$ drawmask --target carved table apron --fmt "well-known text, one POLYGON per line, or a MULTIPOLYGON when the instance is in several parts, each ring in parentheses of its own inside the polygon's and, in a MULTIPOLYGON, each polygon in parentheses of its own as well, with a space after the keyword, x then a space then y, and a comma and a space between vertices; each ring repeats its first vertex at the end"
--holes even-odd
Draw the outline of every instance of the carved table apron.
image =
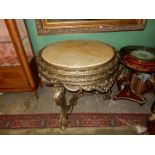
POLYGON ((64 128, 67 124, 67 113, 72 111, 73 107, 76 103, 78 98, 86 93, 99 93, 103 94, 104 98, 108 98, 111 94, 111 88, 115 79, 117 75, 118 68, 119 62, 119 58, 117 54, 114 49, 110 46, 101 42, 96 41, 80 40, 70 40, 68 41, 58 42, 50 45, 43 49, 39 56, 37 57, 37 61, 39 73, 39 76, 44 83, 48 86, 53 86, 54 91, 53 95, 54 101, 55 99, 56 104, 61 106, 61 114, 60 119, 61 127, 64 128), (65 95, 66 89, 74 94, 73 95, 69 102, 70 103, 66 103, 65 95))

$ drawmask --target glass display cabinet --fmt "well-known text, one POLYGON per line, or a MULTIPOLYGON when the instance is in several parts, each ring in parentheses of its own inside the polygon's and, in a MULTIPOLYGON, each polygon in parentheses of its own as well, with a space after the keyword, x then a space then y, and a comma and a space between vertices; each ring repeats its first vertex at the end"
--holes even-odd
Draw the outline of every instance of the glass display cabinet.
POLYGON ((38 75, 37 72, 37 67, 35 62, 35 58, 32 50, 31 45, 24 20, 19 19, 17 20, 5 19, 7 20, 0 19, 0 92, 14 92, 29 91, 34 91, 37 97, 37 88, 39 81, 38 75))

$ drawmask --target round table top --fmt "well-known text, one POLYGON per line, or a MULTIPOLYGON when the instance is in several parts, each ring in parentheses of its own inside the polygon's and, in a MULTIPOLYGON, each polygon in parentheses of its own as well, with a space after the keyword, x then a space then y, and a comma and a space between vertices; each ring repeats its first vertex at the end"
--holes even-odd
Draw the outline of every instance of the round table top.
POLYGON ((142 46, 125 46, 127 47, 123 47, 120 51, 119 50, 121 58, 121 62, 126 66, 134 70, 141 72, 154 72, 155 70, 155 49, 150 47, 142 46))
POLYGON ((126 59, 128 57, 132 57, 132 58, 137 60, 138 61, 143 61, 144 63, 147 62, 154 62, 155 64, 155 49, 150 47, 140 46, 127 46, 125 47, 120 50, 120 54, 123 58, 125 55, 126 59))
POLYGON ((108 62, 113 58, 115 54, 113 48, 110 46, 102 42, 97 41, 83 40, 67 40, 69 41, 65 41, 54 43, 42 50, 41 57, 47 62, 52 65, 63 67, 72 68, 76 68, 91 67, 96 66, 107 63, 108 62))

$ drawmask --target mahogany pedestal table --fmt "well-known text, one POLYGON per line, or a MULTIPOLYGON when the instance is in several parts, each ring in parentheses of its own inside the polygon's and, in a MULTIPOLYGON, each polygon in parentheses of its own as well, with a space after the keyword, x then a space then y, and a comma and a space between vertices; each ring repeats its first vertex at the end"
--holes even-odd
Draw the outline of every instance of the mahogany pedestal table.
POLYGON ((67 114, 73 110, 73 107, 77 102, 78 97, 88 93, 99 93, 103 94, 104 98, 108 98, 110 96, 113 83, 116 78, 118 69, 119 62, 119 58, 117 54, 114 49, 110 46, 102 42, 86 40, 66 40, 68 41, 57 42, 50 45, 43 49, 37 59, 39 74, 39 76, 44 83, 48 86, 53 86, 54 94, 53 92, 53 97, 57 105, 61 106, 61 110, 60 123, 63 130, 67 125, 67 114), (73 95, 68 104, 65 97, 65 91, 69 91, 73 93, 73 95))
POLYGON ((138 103, 142 106, 145 102, 146 101, 144 97, 143 98, 143 94, 147 92, 152 88, 154 88, 155 91, 155 49, 153 48, 141 46, 126 46, 119 51, 120 55, 120 59, 122 66, 121 70, 120 68, 120 73, 117 79, 117 83, 119 91, 114 97, 114 99, 125 99, 133 101, 138 103), (126 69, 128 69, 129 72, 128 73, 126 69))

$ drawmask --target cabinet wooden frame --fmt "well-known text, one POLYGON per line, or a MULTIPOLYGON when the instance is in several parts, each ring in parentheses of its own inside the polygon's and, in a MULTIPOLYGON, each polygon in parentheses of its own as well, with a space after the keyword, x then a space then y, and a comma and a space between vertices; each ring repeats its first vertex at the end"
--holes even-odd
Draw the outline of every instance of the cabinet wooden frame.
POLYGON ((37 28, 38 34, 42 35, 57 34, 79 33, 84 33, 103 32, 108 32, 127 31, 131 31, 142 30, 144 29, 146 24, 146 20, 144 19, 105 19, 107 20, 103 19, 36 19, 35 22, 37 28))
MULTIPOLYGON (((9 34, 11 41, 10 41, 13 45, 18 59, 20 64, 18 65, 0 66, 0 92, 23 92, 32 91, 35 93, 36 97, 38 97, 37 90, 39 83, 40 82, 38 77, 37 66, 35 61, 35 57, 34 55, 30 61, 28 61, 23 44, 21 39, 19 30, 15 19, 4 19, 5 24, 9 34)), ((30 41, 28 35, 27 37, 30 43, 30 41)))

